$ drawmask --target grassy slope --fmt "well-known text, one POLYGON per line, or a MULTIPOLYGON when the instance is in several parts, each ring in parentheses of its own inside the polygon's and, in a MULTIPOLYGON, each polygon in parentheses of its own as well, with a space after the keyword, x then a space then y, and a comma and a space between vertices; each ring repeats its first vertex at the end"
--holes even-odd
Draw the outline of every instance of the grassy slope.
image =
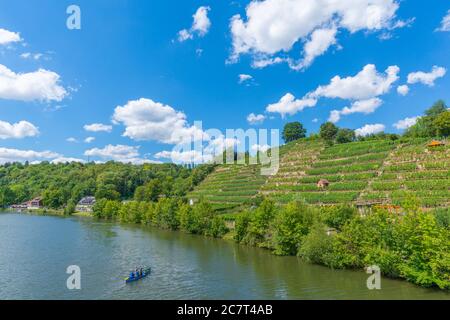
POLYGON ((259 166, 227 165, 220 166, 188 196, 197 199, 202 196, 224 212, 236 211, 244 207, 259 193, 273 199, 280 204, 295 199, 303 199, 312 204, 361 203, 372 203, 399 204, 409 194, 415 194, 425 207, 450 206, 450 148, 448 140, 446 146, 430 150, 426 147, 429 140, 420 139, 398 142, 383 140, 348 143, 327 147, 319 140, 304 139, 286 145, 280 148, 280 169, 275 176, 268 177, 260 176, 259 166), (323 191, 318 189, 316 183, 323 178, 330 181, 329 189, 323 191))

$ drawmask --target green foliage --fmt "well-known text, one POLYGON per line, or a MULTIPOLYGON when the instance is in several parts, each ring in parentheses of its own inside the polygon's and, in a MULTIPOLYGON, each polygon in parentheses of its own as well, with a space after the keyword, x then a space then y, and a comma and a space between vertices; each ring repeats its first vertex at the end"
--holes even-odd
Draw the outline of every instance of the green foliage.
POLYGON ((24 165, 20 163, 7 163, 0 167, 0 205, 5 206, 22 203, 40 195, 45 206, 54 209, 64 208, 70 202, 76 203, 84 196, 95 196, 97 200, 103 199, 114 200, 126 200, 134 197, 139 201, 156 201, 159 196, 169 196, 182 197, 196 185, 202 181, 213 169, 214 165, 203 165, 193 168, 188 168, 172 164, 145 164, 140 166, 113 162, 102 164, 96 164, 92 163, 86 164, 77 163, 51 164, 47 162, 33 165, 24 165))
POLYGON ((337 267, 334 262, 335 258, 333 249, 335 238, 326 234, 325 230, 326 226, 321 223, 315 223, 312 227, 310 232, 304 237, 300 249, 299 247, 298 255, 308 261, 312 263, 325 265, 331 267, 337 267))
POLYGON ((354 218, 357 214, 357 210, 353 207, 346 205, 338 205, 334 206, 330 206, 321 208, 320 213, 321 211, 321 217, 324 222, 330 227, 335 228, 339 230, 348 222, 354 218))
POLYGON ((448 136, 449 124, 449 115, 445 114, 448 113, 447 108, 444 101, 439 100, 430 108, 425 111, 425 115, 421 117, 417 120, 416 124, 407 129, 404 136, 411 137, 435 137, 440 135, 444 136, 448 136))
POLYGON ((338 133, 339 129, 337 126, 330 122, 325 122, 327 123, 322 124, 320 128, 320 137, 325 140, 328 144, 332 144, 338 133))
POLYGON ((290 122, 285 125, 283 131, 282 136, 284 141, 287 143, 306 137, 306 130, 300 122, 290 122))
POLYGON ((296 255, 297 253, 303 237, 309 233, 309 230, 313 223, 315 218, 315 213, 313 209, 298 201, 288 204, 277 211, 274 224, 274 237, 273 241, 274 245, 274 253, 278 255, 296 255))
POLYGON ((437 208, 439 209, 435 209, 434 213, 436 220, 437 223, 440 227, 445 228, 449 230, 450 228, 450 208, 437 208))
POLYGON ((433 122, 434 127, 436 128, 436 132, 437 136, 446 137, 450 136, 450 111, 445 111, 438 115, 434 121, 433 122))
POLYGON ((343 129, 339 129, 336 135, 336 142, 340 144, 343 143, 347 143, 355 141, 356 138, 354 130, 342 128, 343 129))

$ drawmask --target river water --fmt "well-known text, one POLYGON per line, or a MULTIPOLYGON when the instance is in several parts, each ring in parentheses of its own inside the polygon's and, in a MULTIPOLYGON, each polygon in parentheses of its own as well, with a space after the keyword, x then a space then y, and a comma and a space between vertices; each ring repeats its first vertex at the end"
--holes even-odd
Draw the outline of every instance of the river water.
POLYGON ((367 274, 362 271, 350 271, 334 270, 306 263, 295 257, 277 257, 265 250, 237 245, 233 242, 133 225, 122 225, 98 221, 88 218, 66 218, 5 213, 0 215, 0 299, 450 299, 450 294, 438 290, 421 288, 403 281, 381 278, 381 290, 368 290, 366 286, 367 274), (136 283, 126 284, 123 279, 135 265, 150 265, 153 270, 150 276, 136 283), (68 290, 66 285, 67 277, 66 270, 69 265, 78 265, 81 270, 81 290, 68 290))

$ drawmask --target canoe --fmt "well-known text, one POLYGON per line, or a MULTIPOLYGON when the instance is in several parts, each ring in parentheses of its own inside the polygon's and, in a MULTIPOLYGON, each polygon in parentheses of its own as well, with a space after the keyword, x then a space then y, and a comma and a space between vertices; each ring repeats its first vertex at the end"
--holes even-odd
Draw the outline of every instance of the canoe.
POLYGON ((128 277, 125 279, 126 283, 134 282, 142 279, 149 275, 151 273, 151 269, 150 267, 143 270, 143 274, 139 277, 134 277, 132 278, 128 277))

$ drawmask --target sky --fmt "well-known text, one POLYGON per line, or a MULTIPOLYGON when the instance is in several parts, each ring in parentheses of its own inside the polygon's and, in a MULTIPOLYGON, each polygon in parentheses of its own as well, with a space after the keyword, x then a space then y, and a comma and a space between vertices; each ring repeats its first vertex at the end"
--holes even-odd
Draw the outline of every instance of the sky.
MULTIPOLYGON (((0 1, 0 163, 16 161, 54 161, 117 161, 134 163, 207 161, 212 151, 234 144, 236 140, 208 131, 216 128, 225 135, 226 129, 282 129, 287 122, 300 121, 310 134, 318 131, 321 124, 330 120, 340 127, 355 129, 358 136, 382 131, 401 133, 438 99, 450 101, 449 59, 450 55, 450 7, 448 1, 384 0, 280 0, 240 1, 108 0, 84 1, 24 0, 4 1, 0 1), (188 150, 179 146, 202 140, 199 148, 188 150)), ((266 150, 268 144, 258 143, 245 147, 252 150, 266 150)))

